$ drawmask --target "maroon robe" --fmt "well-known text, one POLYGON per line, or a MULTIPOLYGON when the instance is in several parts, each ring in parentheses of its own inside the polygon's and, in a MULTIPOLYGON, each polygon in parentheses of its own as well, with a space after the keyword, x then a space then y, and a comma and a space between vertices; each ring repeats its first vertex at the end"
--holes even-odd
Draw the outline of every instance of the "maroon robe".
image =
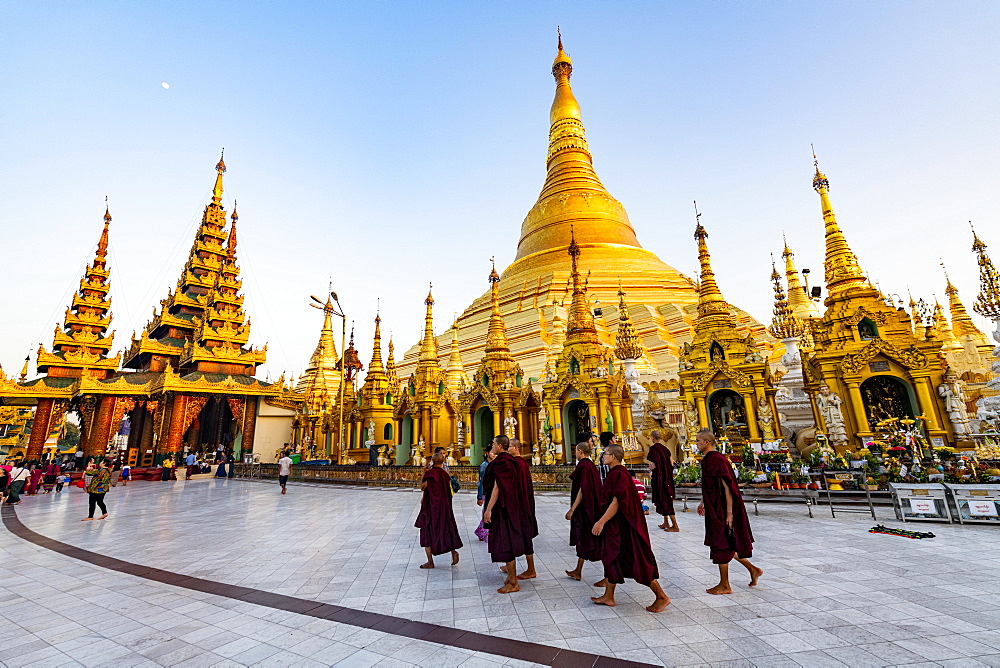
MULTIPOLYGON (((518 465, 524 480, 525 486, 528 492, 528 497, 529 517, 532 528, 532 538, 538 535, 538 530, 535 503, 532 479, 529 462, 524 458, 520 456, 515 456, 514 458, 518 465)), ((533 554, 531 551, 526 554, 533 554)))
POLYGON ((673 464, 669 449, 661 443, 653 443, 647 456, 647 460, 651 461, 655 466, 651 476, 651 495, 653 504, 657 513, 663 516, 671 516, 675 515, 673 500, 675 496, 675 490, 673 476, 673 464))
POLYGON ((618 500, 618 511, 606 524, 602 533, 603 547, 601 558, 605 571, 605 576, 610 583, 621 584, 627 577, 647 586, 659 578, 657 565, 652 551, 644 512, 634 483, 626 468, 619 464, 611 469, 603 482, 604 512, 614 498, 618 500))
POLYGON ((493 562, 509 562, 520 556, 533 553, 532 539, 538 534, 533 512, 534 502, 530 484, 530 476, 526 482, 524 472, 526 467, 517 463, 518 458, 506 452, 501 452, 487 467, 483 482, 485 502, 488 506, 494 490, 499 489, 496 503, 492 506, 489 530, 488 548, 493 562))
POLYGON ((444 469, 435 467, 426 471, 422 481, 427 483, 422 495, 421 508, 415 523, 416 528, 420 528, 420 546, 431 548, 432 555, 439 555, 461 548, 463 544, 460 537, 452 506, 452 492, 449 474, 444 469))
POLYGON ((753 538, 746 510, 731 463, 725 455, 713 450, 704 456, 701 461, 701 483, 705 517, 706 534, 704 544, 710 547, 713 562, 718 564, 730 562, 734 555, 743 558, 751 558, 753 538), (727 486, 732 497, 733 529, 731 533, 727 531, 726 518, 726 500, 723 486, 727 486))
POLYGON ((570 525, 570 545, 576 547, 576 553, 578 557, 588 561, 597 561, 601 559, 601 550, 600 537, 592 535, 592 528, 603 514, 602 501, 602 484, 599 472, 593 461, 585 457, 578 463, 570 477, 572 482, 571 503, 575 503, 578 495, 582 495, 580 502, 571 516, 570 525))

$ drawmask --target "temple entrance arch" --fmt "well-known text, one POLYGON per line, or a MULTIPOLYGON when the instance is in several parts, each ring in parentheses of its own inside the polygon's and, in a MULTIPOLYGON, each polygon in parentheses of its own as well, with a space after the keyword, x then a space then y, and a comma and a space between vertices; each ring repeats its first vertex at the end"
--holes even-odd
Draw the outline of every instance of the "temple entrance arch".
POLYGON ((575 445, 582 440, 584 435, 592 431, 590 406, 584 401, 580 399, 574 399, 564 404, 562 417, 563 423, 563 430, 564 441, 563 445, 565 461, 570 462, 574 461, 574 456, 575 445))
POLYGON ((746 410, 743 396, 730 389, 721 389, 712 393, 708 399, 708 409, 712 432, 719 437, 726 435, 734 430, 744 438, 748 438, 746 410))
POLYGON ((396 465, 406 465, 410 459, 413 437, 413 420, 410 414, 405 414, 401 421, 401 437, 399 442, 399 446, 396 450, 396 465))
POLYGON ((911 418, 918 414, 917 403, 912 386, 904 380, 894 376, 884 375, 877 375, 866 379, 860 386, 864 407, 869 424, 873 429, 879 421, 889 418, 911 418))
POLYGON ((481 406, 474 412, 473 425, 473 438, 474 446, 470 455, 470 464, 477 465, 483 461, 483 452, 486 446, 492 442, 495 436, 494 425, 494 412, 487 406, 481 406))

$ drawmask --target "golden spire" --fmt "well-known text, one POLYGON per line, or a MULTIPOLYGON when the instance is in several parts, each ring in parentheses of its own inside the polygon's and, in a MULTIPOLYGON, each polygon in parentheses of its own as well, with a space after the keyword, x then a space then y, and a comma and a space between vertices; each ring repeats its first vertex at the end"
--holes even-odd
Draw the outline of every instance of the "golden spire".
POLYGON ((631 359, 637 360, 643 357, 644 350, 630 317, 625 299, 625 293, 619 283, 619 322, 614 353, 617 358, 621 360, 631 359))
POLYGON ((381 353, 380 316, 377 315, 375 321, 375 329, 373 341, 373 348, 372 359, 368 369, 366 380, 374 374, 381 375, 385 373, 385 369, 383 363, 381 353))
POLYGON ((550 128, 546 178, 536 203, 523 221, 515 262, 535 253, 561 251, 569 242, 569 228, 575 221, 580 223, 580 241, 586 244, 601 243, 622 245, 641 248, 623 207, 607 191, 594 170, 582 120, 580 106, 573 93, 570 83, 573 68, 571 59, 563 49, 560 35, 552 70, 556 85, 554 97, 550 112, 550 128))
POLYGON ((934 328, 938 337, 943 342, 942 351, 959 350, 963 348, 962 344, 957 339, 940 303, 936 301, 933 313, 934 321, 934 328))
POLYGON ((972 248, 977 255, 977 260, 980 271, 980 291, 973 307, 978 314, 995 321, 1000 321, 1000 277, 992 261, 986 252, 987 245, 980 240, 973 229, 974 242, 972 248))
POLYGON ((488 279, 491 287, 491 314, 488 328, 485 352, 487 357, 510 356, 510 350, 507 338, 505 325, 500 311, 499 298, 499 286, 500 278, 494 265, 488 279))
POLYGON ((945 292, 948 297, 949 303, 949 309, 951 317, 951 328, 956 338, 963 337, 969 335, 985 340, 985 336, 979 328, 977 327, 960 298, 958 290, 951 282, 946 269, 945 268, 946 288, 945 292))
POLYGON ((698 323, 718 322, 733 325, 735 324, 730 308, 717 284, 711 265, 711 258, 707 243, 708 233, 700 222, 700 215, 695 202, 696 222, 696 228, 694 237, 697 241, 700 267, 701 267, 700 276, 698 314, 698 323))
POLYGON ((354 345, 354 329, 352 320, 352 327, 348 345, 344 355, 341 361, 346 370, 346 375, 345 379, 348 383, 352 383, 357 373, 363 369, 358 353, 354 345))
POLYGON ((822 316, 816 303, 810 299, 805 287, 800 280, 800 274, 794 262, 794 254, 788 245, 786 240, 782 254, 785 264, 785 275, 788 288, 787 298, 789 307, 793 315, 801 320, 818 319, 822 316))
POLYGON ((386 367, 386 373, 390 386, 390 391, 396 393, 399 389, 400 384, 394 358, 394 344, 391 335, 388 345, 386 367))
POLYGON ((213 189, 213 201, 217 204, 221 202, 223 191, 223 175, 226 170, 226 166, 224 162, 224 148, 219 161, 216 166, 217 174, 215 185, 213 189))
POLYGON ((431 362, 437 365, 438 361, 438 353, 437 342, 433 330, 433 310, 434 300, 430 288, 425 303, 426 307, 424 336, 421 342, 419 361, 424 363, 431 362))
POLYGON ((296 386, 296 391, 303 391, 308 388, 319 388, 333 395, 339 392, 340 380, 340 360, 337 352, 332 321, 333 305, 329 295, 323 308, 324 318, 320 336, 315 349, 311 356, 304 374, 300 377, 296 386))
POLYGON ((20 373, 20 381, 23 383, 27 378, 28 372, 29 370, 30 356, 26 356, 20 373))
POLYGON ((236 202, 234 199, 233 210, 230 217, 231 219, 231 223, 230 230, 227 241, 227 257, 231 260, 235 260, 237 244, 237 229, 238 216, 236 208, 236 202))
POLYGON ((802 321, 795 315, 790 306, 790 301, 786 296, 781 281, 781 277, 772 259, 772 272, 771 279, 774 285, 774 298, 773 319, 768 331, 778 339, 785 339, 796 338, 802 335, 804 329, 802 321))
POLYGON ((833 296, 850 288, 867 286, 867 280, 854 253, 850 248, 837 222, 829 197, 829 180, 820 170, 814 153, 815 172, 813 186, 820 196, 825 228, 826 255, 824 265, 828 296, 833 296))
POLYGON ((586 282, 581 279, 579 268, 580 247, 576 243, 574 230, 571 225, 571 242, 567 250, 571 258, 572 299, 569 309, 567 327, 567 344, 583 340, 598 342, 598 338, 593 313, 587 299, 586 292, 586 282))
POLYGON ((459 346, 459 332, 456 318, 453 322, 452 331, 452 337, 450 345, 450 352, 448 364, 446 370, 446 383, 449 389, 454 392, 460 392, 465 385, 467 378, 462 359, 459 346))

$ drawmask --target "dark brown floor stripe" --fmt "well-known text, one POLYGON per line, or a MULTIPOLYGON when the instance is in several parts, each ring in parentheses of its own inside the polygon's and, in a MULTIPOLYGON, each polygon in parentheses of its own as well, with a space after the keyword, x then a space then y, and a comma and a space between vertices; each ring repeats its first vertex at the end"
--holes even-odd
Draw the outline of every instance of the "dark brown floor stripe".
POLYGON ((547 645, 494 636, 382 614, 348 608, 239 586, 220 583, 140 565, 85 550, 36 533, 21 522, 12 506, 4 505, 0 514, 6 528, 16 536, 54 552, 111 570, 162 583, 285 611, 329 620, 361 628, 369 628, 386 633, 489 654, 557 667, 645 668, 653 665, 569 650, 547 645))

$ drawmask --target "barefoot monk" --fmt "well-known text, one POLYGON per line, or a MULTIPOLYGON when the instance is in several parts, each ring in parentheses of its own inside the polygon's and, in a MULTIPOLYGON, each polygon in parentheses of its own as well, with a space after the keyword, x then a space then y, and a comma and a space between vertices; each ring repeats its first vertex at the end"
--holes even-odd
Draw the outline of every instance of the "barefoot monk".
POLYGON ((584 561, 601 561, 601 547, 599 538, 593 535, 592 528, 602 514, 602 485, 599 472, 594 462, 590 459, 591 445, 589 441, 582 441, 576 445, 575 453, 578 463, 570 477, 572 483, 571 490, 571 507, 565 518, 570 521, 570 545, 575 546, 578 559, 576 568, 565 573, 572 579, 581 580, 584 561))
MULTIPOLYGON (((529 463, 520 453, 520 441, 516 438, 510 438, 508 451, 514 458, 519 467, 528 495, 529 518, 532 526, 532 536, 538 536, 537 521, 533 485, 529 463)), ((520 580, 537 578, 535 569, 533 552, 526 553, 526 569, 516 577, 520 580)))
POLYGON ((463 546, 459 533, 452 506, 452 491, 450 475, 443 467, 445 456, 444 452, 435 452, 432 458, 432 467, 425 471, 421 485, 422 493, 421 507, 415 524, 420 530, 420 545, 426 549, 427 561, 419 568, 428 569, 434 568, 433 556, 451 552, 453 566, 459 562, 458 550, 463 546))
POLYGON ((488 549, 493 562, 504 564, 505 582, 497 593, 508 593, 519 591, 519 587, 515 561, 518 556, 534 554, 532 540, 538 534, 533 515, 533 501, 530 490, 526 483, 522 467, 509 452, 509 438, 503 434, 494 438, 495 457, 488 467, 484 476, 484 496, 487 500, 484 520, 489 529, 488 549))
POLYGON ((715 449, 715 435, 710 430, 701 430, 696 437, 696 445, 703 457, 701 461, 701 483, 703 499, 697 512, 705 517, 706 535, 704 544, 710 547, 711 560, 720 568, 720 583, 706 591, 711 594, 732 594, 729 578, 729 564, 735 557, 751 574, 750 586, 755 586, 763 571, 751 563, 753 537, 745 507, 732 466, 728 458, 715 449))
POLYGON ((629 578, 652 589, 656 599, 646 609, 651 612, 662 612, 671 602, 658 583, 658 570, 651 547, 645 517, 635 484, 622 462, 624 458, 623 447, 612 443, 604 451, 602 457, 609 470, 603 485, 603 496, 606 507, 604 514, 593 527, 592 532, 595 536, 603 535, 601 559, 604 565, 605 577, 599 584, 605 586, 605 593, 599 597, 592 597, 593 603, 615 606, 614 592, 617 585, 629 578))
POLYGON ((653 505, 657 513, 663 517, 663 523, 657 527, 670 532, 678 532, 679 528, 677 524, 673 503, 675 492, 673 473, 673 464, 670 451, 662 442, 659 430, 654 430, 649 434, 652 441, 647 457, 651 470, 651 489, 653 505))

